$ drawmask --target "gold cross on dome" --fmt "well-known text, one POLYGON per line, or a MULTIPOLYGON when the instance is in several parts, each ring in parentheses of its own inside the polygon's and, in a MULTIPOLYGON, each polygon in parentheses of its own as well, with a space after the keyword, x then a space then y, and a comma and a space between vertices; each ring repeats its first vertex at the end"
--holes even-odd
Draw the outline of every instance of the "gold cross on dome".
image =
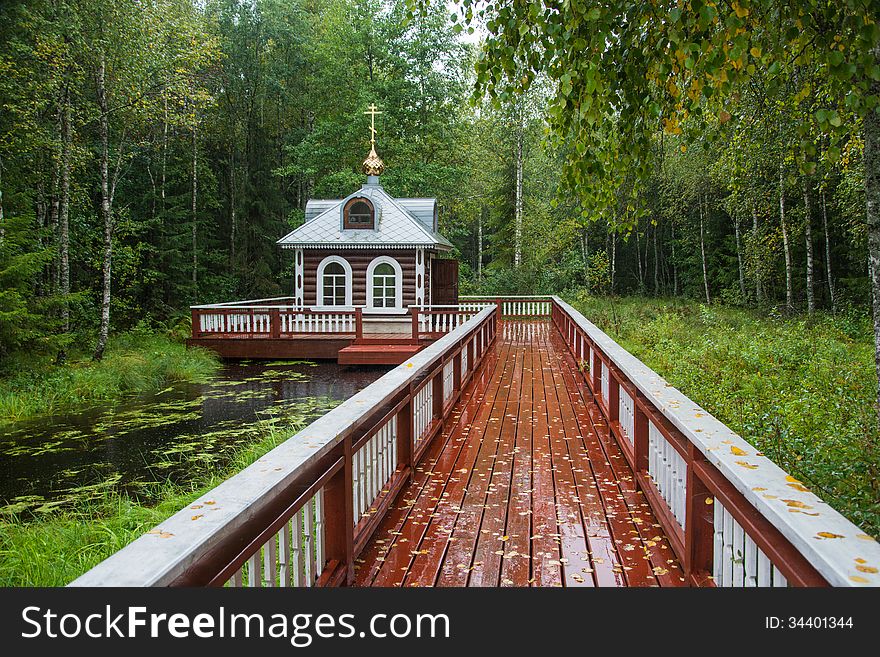
POLYGON ((371 145, 375 145, 375 138, 376 134, 375 123, 375 115, 383 113, 376 108, 378 107, 374 104, 372 104, 368 107, 368 111, 363 113, 371 115, 371 125, 370 129, 371 133, 371 145))

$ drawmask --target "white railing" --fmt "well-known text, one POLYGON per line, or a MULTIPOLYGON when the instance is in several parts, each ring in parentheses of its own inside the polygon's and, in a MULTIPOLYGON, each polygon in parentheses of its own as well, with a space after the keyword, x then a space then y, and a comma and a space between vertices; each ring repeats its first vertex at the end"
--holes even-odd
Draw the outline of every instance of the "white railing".
POLYGON ((685 529, 686 515, 687 485, 687 467, 686 463, 679 453, 666 439, 656 426, 652 420, 648 422, 648 474, 654 482, 661 496, 666 503, 681 528, 685 529))
POLYGON ((623 386, 618 384, 619 390, 618 416, 620 425, 624 434, 631 444, 634 438, 634 429, 635 409, 633 399, 623 386))
POLYGON ((444 404, 447 403, 452 396, 454 387, 453 383, 454 367, 453 361, 451 359, 446 362, 443 368, 443 398, 444 404))
POLYGON ((292 311, 281 311, 281 334, 324 333, 356 333, 356 315, 352 312, 345 312, 335 313, 331 312, 307 313, 292 311))
POLYGON ((261 546, 250 554, 247 560, 223 585, 230 587, 309 587, 314 585, 323 569, 324 559, 324 525, 323 488, 317 491, 284 525, 261 546))
POLYGON ((396 446, 397 436, 396 417, 391 417, 377 432, 358 449, 353 454, 353 501, 354 515, 353 520, 354 526, 373 509, 372 506, 391 479, 397 464, 396 446))
POLYGON ((719 499, 714 498, 714 546, 713 579, 715 586, 728 588, 757 587, 788 587, 788 581, 749 535, 744 531, 742 527, 724 507, 719 499))
POLYGON ((269 334, 271 330, 271 317, 269 312, 254 308, 248 308, 246 312, 237 313, 226 308, 221 312, 203 312, 199 314, 199 328, 204 333, 232 333, 269 334))
POLYGON ((487 305, 495 303, 500 305, 503 317, 515 317, 526 318, 549 317, 552 309, 552 296, 512 296, 508 295, 493 297, 485 295, 479 296, 459 296, 461 303, 482 303, 487 305))
POLYGON ((414 441, 414 445, 417 446, 423 441, 431 425, 433 417, 433 386, 431 380, 427 380, 417 392, 414 397, 414 407, 413 411, 414 419, 414 428, 413 433, 414 441))
POLYGON ((601 391, 602 399, 606 405, 609 403, 610 395, 610 384, 608 367, 603 360, 601 363, 601 391))

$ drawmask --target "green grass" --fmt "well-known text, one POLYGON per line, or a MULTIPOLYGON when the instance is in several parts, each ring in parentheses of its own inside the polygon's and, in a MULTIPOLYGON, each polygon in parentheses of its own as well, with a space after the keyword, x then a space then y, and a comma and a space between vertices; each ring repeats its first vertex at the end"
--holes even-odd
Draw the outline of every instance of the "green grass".
POLYGON ((295 422, 280 428, 264 421, 262 434, 253 442, 239 449, 223 469, 200 477, 183 485, 164 483, 142 492, 140 501, 125 493, 108 492, 103 496, 39 517, 14 517, 0 520, 0 586, 63 586, 126 545, 139 536, 186 506, 233 474, 248 466, 294 433, 302 424, 295 422))
POLYGON ((852 314, 787 317, 683 300, 661 300, 631 297, 613 300, 579 295, 572 301, 584 315, 683 392, 737 432, 783 468, 811 487, 820 497, 875 537, 880 536, 880 439, 874 407, 876 378, 870 318, 852 314))
POLYGON ((0 424, 79 407, 99 402, 114 401, 131 394, 161 389, 171 382, 201 382, 209 378, 216 370, 219 363, 214 355, 202 349, 189 349, 183 344, 161 334, 137 332, 116 336, 111 339, 103 361, 95 362, 85 355, 72 358, 63 367, 44 362, 30 362, 16 372, 0 379, 0 424))

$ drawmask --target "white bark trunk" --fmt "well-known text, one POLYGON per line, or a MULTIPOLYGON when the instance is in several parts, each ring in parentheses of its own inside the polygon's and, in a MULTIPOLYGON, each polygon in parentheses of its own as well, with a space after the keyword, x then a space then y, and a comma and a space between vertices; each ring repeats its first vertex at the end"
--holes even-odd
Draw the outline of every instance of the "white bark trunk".
POLYGON ((522 258, 523 191, 523 138, 524 128, 523 123, 524 119, 520 110, 517 117, 516 167, 515 210, 515 242, 514 265, 517 269, 520 266, 522 258))
MULTIPOLYGON (((711 303, 708 278, 708 274, 706 254, 705 243, 704 214, 703 205, 704 204, 700 203, 700 244, 702 265, 705 296, 707 305, 711 303)), ((706 211, 708 211, 708 207, 706 203, 706 211)))
POLYGON ((759 261, 757 254, 759 236, 758 229, 758 216, 756 206, 752 204, 752 225, 753 247, 755 251, 752 255, 754 261, 755 273, 755 289, 756 301, 760 304, 763 298, 759 261))
POLYGON ((787 226, 785 218, 784 174, 782 165, 780 162, 779 173, 779 193, 780 223, 782 232, 785 264, 786 288, 786 304, 789 309, 793 308, 793 284, 791 256, 787 226))
POLYGON ((194 123, 192 129, 192 157, 191 186, 191 217, 192 221, 191 232, 192 264, 192 269, 191 276, 193 287, 193 294, 197 296, 198 276, 197 277, 198 268, 197 233, 198 221, 197 209, 198 189, 198 167, 197 130, 196 123, 194 123))
POLYGON ((481 207, 480 211, 478 214, 477 237, 477 268, 477 278, 479 283, 482 284, 483 240, 483 216, 485 209, 481 207))
POLYGON ((675 244, 674 221, 671 224, 671 254, 672 262, 673 284, 673 296, 678 296, 679 290, 678 275, 676 257, 675 248, 675 244))
POLYGON ((109 187, 109 125, 108 108, 105 83, 105 70, 106 66, 104 54, 102 53, 96 77, 98 102, 100 113, 99 127, 101 146, 100 169, 101 201, 101 213, 104 225, 103 255, 102 262, 102 295, 100 325, 98 340, 93 357, 96 360, 102 360, 105 351, 109 334, 111 289, 112 239, 112 212, 109 187))
POLYGON ((825 239, 825 249, 826 273, 832 311, 836 311, 836 305, 835 290, 832 271, 832 265, 830 241, 830 235, 828 226, 828 222, 825 190, 822 188, 821 195, 824 237, 825 239))
MULTIPOLYGON (((59 217, 60 292, 62 296, 62 328, 66 334, 70 329, 70 315, 68 301, 68 297, 70 293, 69 238, 70 175, 71 169, 71 145, 72 141, 71 126, 71 113, 69 89, 65 88, 64 97, 64 108, 62 118, 62 136, 59 217)), ((59 356, 62 361, 64 356, 63 351, 59 356)))
MULTIPOLYGON (((876 411, 880 417, 880 115, 875 111, 870 111, 863 121, 866 209, 869 267, 872 293, 874 337, 875 341, 875 365, 878 376, 876 411)), ((876 96, 880 94, 880 82, 872 81, 869 91, 876 96)), ((873 52, 875 63, 880 61, 880 47, 876 47, 873 52)))
POLYGON ((810 200, 808 182, 806 176, 802 180, 802 189, 805 207, 805 235, 806 257, 806 290, 808 313, 813 314, 815 310, 814 279, 814 259, 812 233, 811 205, 810 200))
POLYGON ((739 284, 743 303, 746 299, 746 291, 744 269, 741 244, 740 223, 740 219, 738 215, 734 217, 735 233, 735 238, 738 266, 739 284))

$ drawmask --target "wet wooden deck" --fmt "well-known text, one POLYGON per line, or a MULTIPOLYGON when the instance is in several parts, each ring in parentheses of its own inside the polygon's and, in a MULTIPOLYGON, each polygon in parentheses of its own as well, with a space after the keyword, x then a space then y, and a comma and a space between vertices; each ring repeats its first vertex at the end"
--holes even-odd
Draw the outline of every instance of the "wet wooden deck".
POLYGON ((595 401, 555 328, 547 321, 502 323, 494 348, 469 383, 442 433, 427 450, 411 482, 405 487, 356 563, 356 584, 362 586, 680 586, 685 584, 680 566, 641 492, 636 489, 632 472, 614 440, 595 401))

